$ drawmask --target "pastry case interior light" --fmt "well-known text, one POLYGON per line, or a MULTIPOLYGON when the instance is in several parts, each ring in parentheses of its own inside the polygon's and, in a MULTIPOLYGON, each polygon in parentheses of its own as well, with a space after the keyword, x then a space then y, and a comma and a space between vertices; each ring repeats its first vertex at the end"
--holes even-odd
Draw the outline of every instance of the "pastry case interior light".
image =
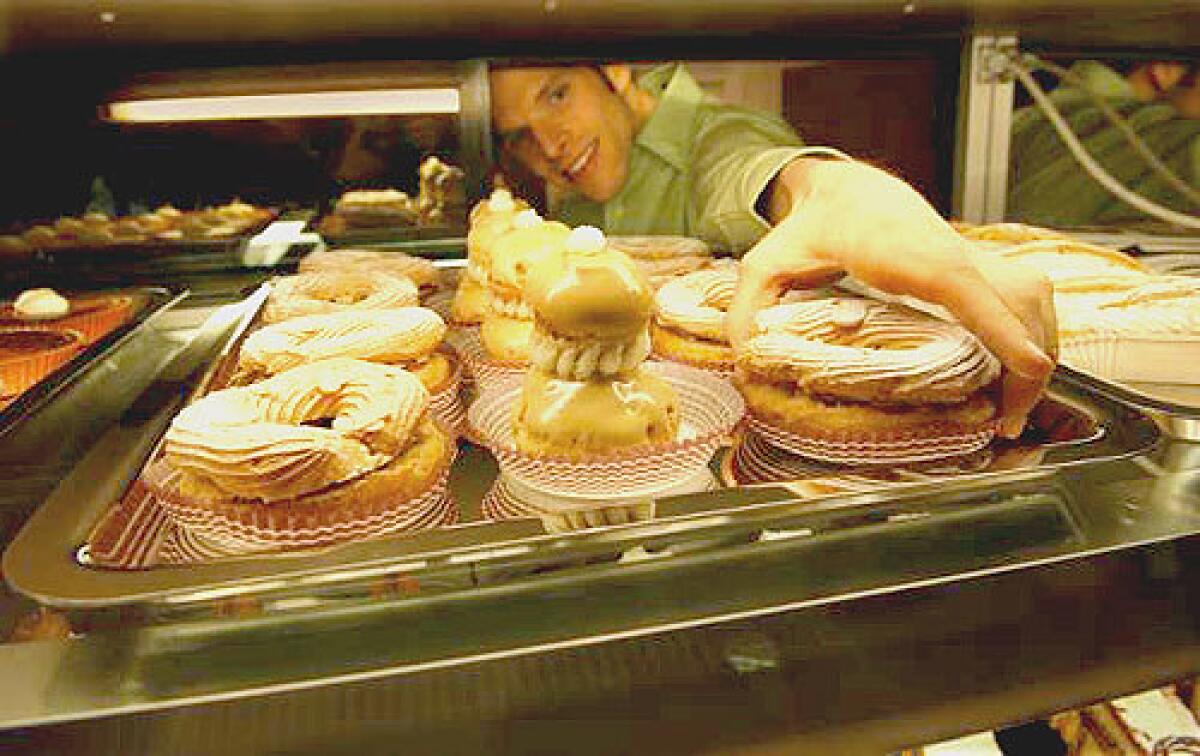
POLYGON ((110 121, 122 123, 154 123, 223 120, 375 115, 456 114, 460 108, 459 90, 452 88, 403 88, 395 89, 188 97, 119 100, 111 102, 102 108, 102 117, 110 121))

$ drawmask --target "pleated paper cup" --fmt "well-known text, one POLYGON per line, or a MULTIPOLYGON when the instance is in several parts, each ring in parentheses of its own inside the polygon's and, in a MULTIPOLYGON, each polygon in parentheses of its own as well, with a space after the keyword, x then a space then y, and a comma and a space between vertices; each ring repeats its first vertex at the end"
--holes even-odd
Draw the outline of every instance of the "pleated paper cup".
POLYGON ((196 499, 180 491, 181 472, 165 460, 157 460, 143 471, 143 480, 179 527, 187 531, 192 541, 233 554, 316 547, 435 527, 447 521, 446 508, 454 506, 448 489, 449 465, 453 457, 452 444, 447 436, 444 459, 432 485, 419 495, 410 498, 364 497, 336 506, 304 497, 274 502, 240 499, 196 499))
POLYGON ((707 466, 716 450, 742 419, 745 406, 740 394, 727 382, 699 370, 668 363, 647 363, 645 367, 673 386, 679 396, 681 421, 680 433, 676 441, 635 447, 612 454, 582 459, 529 454, 517 448, 514 437, 513 414, 522 390, 522 376, 512 376, 485 386, 467 412, 470 434, 492 452, 504 474, 521 485, 557 496, 607 498, 647 496, 694 474, 697 469, 707 466))
POLYGON ((765 439, 776 448, 823 462, 851 465, 890 465, 925 461, 965 455, 986 447, 995 436, 997 424, 994 420, 973 428, 949 423, 931 425, 916 431, 897 433, 873 433, 849 434, 832 432, 825 434, 816 433, 800 434, 770 423, 751 412, 748 416, 748 428, 765 439))

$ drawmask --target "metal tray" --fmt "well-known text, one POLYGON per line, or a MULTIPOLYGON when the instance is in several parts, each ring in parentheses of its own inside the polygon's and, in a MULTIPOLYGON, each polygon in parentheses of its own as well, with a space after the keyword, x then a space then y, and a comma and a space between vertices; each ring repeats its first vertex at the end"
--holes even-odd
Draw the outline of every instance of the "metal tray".
POLYGON ((1119 382, 1093 375, 1077 368, 1060 365, 1059 370, 1080 380, 1087 381, 1097 392, 1121 402, 1134 406, 1152 416, 1170 436, 1181 440, 1200 441, 1200 383, 1190 384, 1130 382, 1119 382))
POLYGON ((88 346, 68 361, 22 393, 0 411, 0 436, 7 434, 23 420, 60 392, 66 389, 91 368, 99 363, 157 315, 187 297, 186 291, 154 287, 116 290, 112 293, 128 294, 134 298, 134 308, 131 317, 122 324, 88 346))
MULTIPOLYGON (((465 443, 450 484, 464 516, 457 526, 354 543, 318 550, 235 558, 182 567, 161 567, 139 571, 102 570, 84 564, 76 557, 94 525, 138 473, 179 406, 180 392, 161 392, 174 399, 148 412, 149 402, 141 402, 140 418, 119 424, 107 432, 39 508, 4 554, 3 571, 13 588, 43 603, 59 607, 92 608, 120 605, 168 607, 200 600, 282 590, 346 592, 363 580, 373 586, 419 585, 421 591, 457 590, 475 585, 498 557, 575 564, 597 551, 611 550, 613 535, 687 533, 695 527, 775 506, 795 507, 799 497, 793 485, 764 485, 667 498, 655 502, 656 519, 646 523, 565 534, 548 534, 539 520, 479 521, 479 503, 495 475, 496 467, 487 452, 465 443)), ((1059 411, 1039 414, 1072 431, 1039 428, 1022 442, 1039 449, 1032 467, 1016 470, 976 471, 939 482, 939 486, 979 480, 986 489, 1016 475, 1138 455, 1152 448, 1161 435, 1151 418, 1107 397, 1090 378, 1063 371, 1055 380, 1050 395, 1059 411)), ((228 329, 220 352, 226 353, 258 308, 249 309, 239 328, 228 329)), ((219 356, 203 374, 188 377, 193 388, 210 379, 220 361, 219 356)), ((829 471, 816 469, 814 476, 827 475, 829 471)))

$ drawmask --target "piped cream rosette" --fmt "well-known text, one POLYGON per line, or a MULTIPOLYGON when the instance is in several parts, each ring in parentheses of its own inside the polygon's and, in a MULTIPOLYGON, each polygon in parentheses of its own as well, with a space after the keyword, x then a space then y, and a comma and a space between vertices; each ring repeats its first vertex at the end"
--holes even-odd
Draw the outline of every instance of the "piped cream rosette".
POLYGON ((655 294, 655 316, 650 329, 655 355, 664 359, 685 363, 726 376, 732 375, 734 358, 726 330, 726 317, 738 283, 738 264, 730 261, 710 269, 690 273, 664 284, 655 294))
POLYGON ((229 549, 231 553, 328 544, 355 538, 379 536, 429 521, 429 510, 445 508, 445 481, 453 450, 449 437, 429 418, 429 394, 415 376, 400 368, 343 358, 321 361, 294 368, 254 385, 213 392, 184 409, 174 420, 165 438, 163 458, 145 471, 143 480, 179 525, 229 549))
POLYGON ((301 316, 358 310, 379 310, 413 306, 418 305, 418 289, 410 279, 378 273, 327 270, 299 274, 274 280, 261 316, 264 323, 274 323, 301 316))
POLYGON ((460 433, 466 415, 459 396, 461 371, 457 356, 442 344, 448 328, 437 312, 421 307, 409 307, 389 310, 344 312, 296 318, 264 327, 251 334, 242 345, 238 357, 238 366, 232 384, 245 385, 312 362, 343 357, 402 367, 415 374, 430 393, 433 415, 455 434, 460 433))
POLYGON ((896 463, 967 454, 988 444, 995 432, 995 406, 988 393, 1000 372, 1000 364, 966 329, 900 306, 863 299, 842 297, 792 303, 765 309, 756 318, 752 334, 737 357, 738 372, 735 379, 747 401, 754 430, 784 450, 835 463, 896 463))
POLYGON ((727 433, 739 422, 745 406, 727 381, 681 365, 644 363, 652 298, 647 284, 625 255, 607 248, 602 233, 582 226, 556 255, 548 258, 531 273, 527 294, 537 318, 537 357, 526 377, 512 376, 485 387, 467 414, 470 427, 499 460, 505 492, 519 492, 530 511, 540 513, 549 528, 603 524, 647 517, 653 498, 679 492, 681 487, 708 485, 700 474, 727 433))

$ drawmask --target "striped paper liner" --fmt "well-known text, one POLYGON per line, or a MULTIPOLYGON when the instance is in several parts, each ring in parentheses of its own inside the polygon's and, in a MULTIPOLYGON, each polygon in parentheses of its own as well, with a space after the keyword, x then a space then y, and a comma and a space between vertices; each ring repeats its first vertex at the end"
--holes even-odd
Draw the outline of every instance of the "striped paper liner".
POLYGON ((525 485, 551 494, 605 498, 640 496, 672 484, 695 469, 707 466, 716 450, 742 419, 745 407, 741 396, 730 383, 699 370, 672 363, 645 363, 645 369, 655 373, 674 387, 679 397, 681 422, 680 440, 665 444, 651 444, 628 449, 615 454, 584 459, 531 455, 517 449, 513 436, 512 412, 522 389, 521 377, 510 377, 485 386, 468 411, 469 435, 480 440, 495 456, 503 472, 525 485))
POLYGON ((801 435, 769 423, 751 413, 748 416, 748 427, 779 449, 820 461, 838 464, 870 464, 889 465, 932 460, 965 455, 986 447, 995 436, 996 422, 990 422, 977 428, 967 428, 947 424, 943 427, 931 427, 928 435, 906 433, 893 435, 879 434, 813 436, 801 435))

